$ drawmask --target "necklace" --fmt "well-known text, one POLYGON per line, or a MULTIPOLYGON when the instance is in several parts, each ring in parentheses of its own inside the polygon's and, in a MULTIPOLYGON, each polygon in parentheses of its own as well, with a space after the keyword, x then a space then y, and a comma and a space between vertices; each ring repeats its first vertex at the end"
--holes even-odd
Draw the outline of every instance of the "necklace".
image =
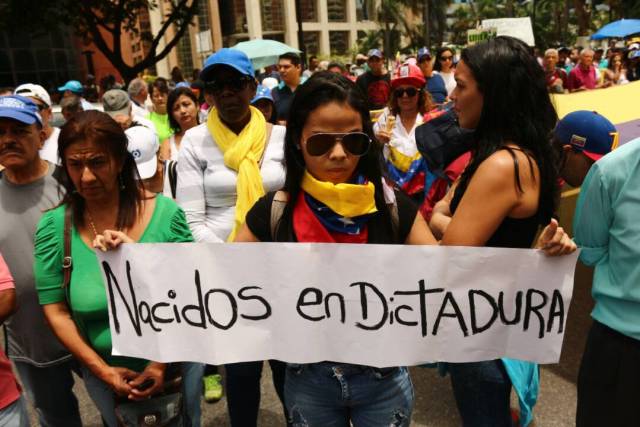
POLYGON ((93 219, 89 211, 87 209, 86 212, 89 222, 89 224, 91 228, 94 235, 94 238, 97 238, 98 234, 97 230, 93 221, 93 219))

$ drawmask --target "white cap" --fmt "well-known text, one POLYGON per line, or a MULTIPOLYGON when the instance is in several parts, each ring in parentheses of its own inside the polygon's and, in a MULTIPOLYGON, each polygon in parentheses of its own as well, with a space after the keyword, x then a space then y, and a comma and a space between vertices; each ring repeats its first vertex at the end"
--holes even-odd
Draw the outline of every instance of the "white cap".
POLYGON ((145 126, 139 125, 128 128, 125 132, 128 138, 128 150, 135 159, 139 174, 141 179, 147 179, 152 177, 156 174, 157 168, 157 153, 159 149, 159 143, 156 134, 150 129, 145 126))
POLYGON ((48 108, 52 106, 51 99, 48 93, 42 86, 35 84, 27 83, 19 86, 14 90, 14 94, 29 97, 35 98, 45 103, 48 108))
POLYGON ((278 80, 272 77, 266 77, 266 78, 262 80, 261 84, 266 87, 270 89, 272 89, 277 86, 278 86, 278 80))

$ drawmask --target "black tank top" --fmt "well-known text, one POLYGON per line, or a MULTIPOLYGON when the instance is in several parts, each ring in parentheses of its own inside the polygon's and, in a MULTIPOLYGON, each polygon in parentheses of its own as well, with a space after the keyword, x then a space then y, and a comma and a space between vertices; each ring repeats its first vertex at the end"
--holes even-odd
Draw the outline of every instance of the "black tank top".
MULTIPOLYGON (((506 217, 486 243, 485 246, 490 247, 523 248, 531 248, 541 222, 539 213, 540 207, 539 202, 538 209, 534 215, 526 218, 516 218, 506 217)), ((450 205, 450 212, 454 214, 467 187, 459 185, 454 192, 450 205)), ((514 161, 514 165, 516 176, 519 174, 519 167, 517 159, 513 151, 516 148, 508 147, 502 147, 510 153, 514 161)))

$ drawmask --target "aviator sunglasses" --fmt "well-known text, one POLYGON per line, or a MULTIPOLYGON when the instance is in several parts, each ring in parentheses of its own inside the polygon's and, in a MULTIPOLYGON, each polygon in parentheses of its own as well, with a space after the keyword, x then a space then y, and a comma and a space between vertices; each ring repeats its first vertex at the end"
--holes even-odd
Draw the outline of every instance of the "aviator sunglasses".
POLYGON ((314 156, 321 156, 327 153, 339 142, 340 142, 345 151, 354 156, 361 156, 367 153, 371 144, 371 140, 368 135, 362 132, 351 132, 349 133, 317 133, 310 136, 306 139, 306 150, 309 155, 314 156))
POLYGON ((414 97, 415 96, 419 93, 419 89, 418 89, 412 87, 408 88, 401 88, 395 89, 394 93, 397 98, 399 98, 403 97, 405 93, 410 97, 414 97))

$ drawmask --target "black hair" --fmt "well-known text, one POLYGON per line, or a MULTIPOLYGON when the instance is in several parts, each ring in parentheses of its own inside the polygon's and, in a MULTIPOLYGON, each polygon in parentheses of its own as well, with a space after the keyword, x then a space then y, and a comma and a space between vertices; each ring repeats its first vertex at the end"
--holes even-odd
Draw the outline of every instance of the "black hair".
POLYGON ((372 141, 369 151, 359 159, 356 169, 357 173, 362 175, 375 186, 375 198, 376 206, 383 216, 388 227, 388 231, 392 233, 391 218, 385 201, 382 184, 383 166, 380 145, 376 142, 370 118, 367 101, 353 82, 341 75, 325 71, 321 71, 314 74, 294 92, 290 110, 285 139, 285 159, 286 173, 284 189, 289 195, 289 199, 283 213, 283 218, 290 218, 293 213, 293 209, 301 189, 301 183, 305 170, 304 160, 300 147, 302 132, 309 116, 313 111, 320 107, 333 102, 347 105, 359 113, 362 120, 362 130, 370 137, 372 141))
POLYGON ((148 88, 149 96, 152 96, 154 88, 158 89, 161 93, 168 94, 169 90, 168 83, 166 79, 162 77, 158 77, 152 82, 148 83, 148 88))
POLYGON ((68 175, 65 154, 66 149, 74 143, 90 140, 104 147, 111 158, 122 164, 122 169, 118 177, 120 194, 116 226, 120 230, 128 228, 134 225, 142 206, 144 190, 134 158, 127 149, 128 143, 127 135, 117 122, 107 114, 96 110, 80 111, 62 126, 58 141, 58 155, 62 162, 62 175, 60 181, 66 193, 60 204, 67 204, 71 207, 75 224, 84 226, 84 216, 85 202, 76 189, 68 175))
MULTIPOLYGON (((461 59, 471 71, 484 100, 479 122, 475 132, 475 145, 471 161, 461 176, 460 188, 465 189, 473 175, 483 161, 509 143, 513 143, 536 160, 540 173, 540 191, 538 215, 541 222, 548 222, 555 210, 558 190, 557 179, 558 175, 556 158, 551 142, 552 133, 557 121, 557 115, 547 91, 544 71, 539 65, 536 58, 529 53, 528 46, 521 41, 512 37, 500 36, 494 39, 479 43, 462 51, 461 59)), ((516 169, 516 187, 522 192, 518 169, 516 169)))
POLYGON ((171 71, 171 79, 172 79, 174 83, 179 83, 184 81, 185 80, 182 74, 181 70, 178 66, 174 66, 172 70, 171 71))
POLYGON ((198 100, 194 92, 189 88, 185 87, 177 88, 169 93, 167 104, 167 111, 169 123, 170 128, 172 129, 174 133, 181 133, 181 128, 179 124, 173 115, 173 109, 174 105, 182 95, 189 97, 194 103, 196 107, 196 121, 199 125, 199 118, 197 113, 198 109, 198 100))
MULTIPOLYGON (((453 55, 455 56, 455 50, 451 47, 441 47, 437 49, 436 54, 436 59, 433 67, 435 71, 441 71, 442 69, 440 62, 440 59, 443 53, 448 51, 453 55)), ((452 61, 452 67, 453 65, 453 59, 452 61)))
POLYGON ((279 56, 279 60, 283 59, 287 59, 291 61, 291 63, 295 66, 299 66, 301 63, 301 56, 294 52, 288 52, 279 56))
POLYGON ((331 68, 338 67, 341 71, 341 73, 345 73, 346 71, 345 65, 340 62, 336 61, 332 61, 334 62, 330 62, 327 67, 327 70, 330 70, 331 68))

